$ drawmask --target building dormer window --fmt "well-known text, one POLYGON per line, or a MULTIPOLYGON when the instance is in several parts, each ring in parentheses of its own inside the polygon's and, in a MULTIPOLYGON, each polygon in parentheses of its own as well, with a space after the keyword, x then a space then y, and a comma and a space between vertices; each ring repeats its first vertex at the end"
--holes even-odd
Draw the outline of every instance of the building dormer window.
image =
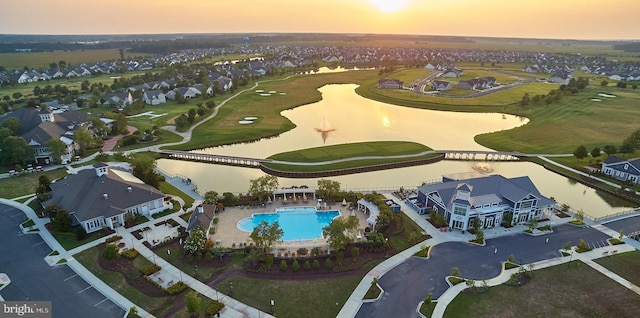
POLYGON ((629 169, 628 168, 628 164, 625 164, 624 167, 625 170, 629 169))

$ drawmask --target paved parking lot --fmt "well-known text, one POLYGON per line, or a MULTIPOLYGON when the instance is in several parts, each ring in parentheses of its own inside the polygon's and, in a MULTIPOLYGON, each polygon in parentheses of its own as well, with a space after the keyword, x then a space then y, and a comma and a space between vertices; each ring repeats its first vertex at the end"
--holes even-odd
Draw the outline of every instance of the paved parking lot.
POLYGON ((622 229, 626 235, 639 232, 640 230, 640 216, 636 216, 632 217, 626 218, 616 221, 603 224, 613 230, 618 232, 622 229))
POLYGON ((453 267, 458 267, 462 277, 477 280, 488 279, 498 276, 501 270, 501 262, 506 260, 513 253, 515 263, 526 264, 552 258, 561 257, 559 250, 563 248, 567 241, 571 241, 574 246, 582 239, 593 248, 604 243, 608 237, 601 232, 591 228, 563 225, 554 228, 554 233, 535 237, 523 234, 518 234, 487 240, 485 246, 475 246, 467 243, 455 242, 442 243, 433 247, 428 260, 412 257, 380 278, 378 283, 385 290, 380 300, 372 303, 364 303, 355 317, 418 317, 416 310, 417 305, 429 292, 433 293, 433 299, 437 299, 448 287, 444 277, 450 275, 453 267))
POLYGON ((53 317, 88 317, 97 318, 101 317, 110 318, 124 316, 125 310, 116 305, 81 278, 72 270, 64 265, 51 267, 44 262, 44 257, 52 251, 38 234, 23 234, 18 225, 25 220, 25 216, 20 210, 0 204, 0 258, 0 269, 8 275, 12 283, 5 288, 0 293, 5 300, 19 300, 52 301, 53 317))

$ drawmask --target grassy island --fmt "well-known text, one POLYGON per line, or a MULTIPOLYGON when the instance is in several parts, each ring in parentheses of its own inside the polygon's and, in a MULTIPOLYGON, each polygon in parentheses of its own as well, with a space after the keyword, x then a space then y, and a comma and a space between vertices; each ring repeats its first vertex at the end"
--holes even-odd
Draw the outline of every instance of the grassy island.
POLYGON ((270 168, 282 171, 295 172, 312 172, 345 169, 350 168, 411 161, 433 158, 438 155, 428 152, 433 149, 418 143, 399 141, 382 141, 380 142, 371 142, 353 143, 319 147, 305 149, 273 155, 268 158, 277 161, 282 161, 279 163, 269 163, 264 165, 270 168))

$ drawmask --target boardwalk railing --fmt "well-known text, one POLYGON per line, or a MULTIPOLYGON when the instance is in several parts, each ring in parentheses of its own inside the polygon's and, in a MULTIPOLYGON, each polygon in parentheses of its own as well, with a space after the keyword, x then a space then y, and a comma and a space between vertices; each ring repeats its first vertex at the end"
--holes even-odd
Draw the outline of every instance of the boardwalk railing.
POLYGON ((594 221, 603 224, 614 221, 616 219, 621 218, 619 217, 631 216, 635 214, 636 214, 640 215, 640 208, 634 208, 634 209, 623 211, 617 213, 591 219, 594 221))
POLYGON ((261 163, 270 162, 272 161, 269 159, 263 159, 243 157, 211 154, 206 154, 190 152, 178 151, 163 150, 159 153, 167 155, 171 159, 177 159, 191 161, 198 161, 219 164, 233 165, 250 167, 257 168, 259 167, 261 163))
POLYGON ((484 151, 462 150, 436 150, 433 152, 444 154, 446 160, 458 160, 481 161, 516 161, 520 160, 520 157, 527 156, 526 154, 515 152, 484 151))

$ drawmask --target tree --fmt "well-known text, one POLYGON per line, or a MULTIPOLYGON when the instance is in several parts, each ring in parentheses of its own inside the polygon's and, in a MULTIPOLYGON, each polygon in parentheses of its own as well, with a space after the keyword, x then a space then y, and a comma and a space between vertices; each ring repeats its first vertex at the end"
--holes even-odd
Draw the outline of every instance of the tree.
POLYGON ((118 251, 118 247, 114 244, 112 243, 108 243, 110 244, 107 244, 102 252, 102 257, 106 260, 113 260, 117 259, 119 255, 118 251))
POLYGON ((535 219, 530 219, 527 224, 528 228, 531 230, 535 229, 536 227, 537 229, 538 221, 535 219))
POLYGON ((278 188, 278 180, 276 176, 266 175, 255 179, 250 180, 250 185, 248 193, 252 196, 257 197, 260 202, 264 201, 264 198, 278 188))
POLYGON ((606 145, 605 147, 604 145, 603 151, 609 155, 611 155, 617 153, 617 148, 615 146, 611 145, 606 145))
POLYGON ((344 217, 338 217, 333 219, 331 223, 327 226, 323 228, 323 233, 325 237, 329 236, 328 240, 331 248, 335 250, 339 250, 343 249, 346 245, 354 241, 357 234, 358 219, 354 216, 350 216, 346 218, 344 217))
POLYGON ((46 145, 48 150, 51 154, 51 156, 54 160, 55 161, 59 161, 61 157, 67 153, 67 147, 64 142, 58 139, 50 139, 44 144, 46 145))
POLYGON ((98 118, 91 118, 89 121, 92 129, 95 134, 100 137, 106 137, 109 131, 108 127, 106 125, 103 121, 98 118))
POLYGON ((193 123, 193 122, 195 119, 197 111, 195 108, 190 108, 188 112, 187 118, 189 122, 189 123, 193 123))
POLYGON ((0 127, 4 127, 9 129, 10 130, 12 135, 16 136, 20 133, 22 129, 22 124, 17 118, 11 117, 5 120, 0 126, 0 127))
POLYGON ((204 195, 204 203, 207 204, 215 204, 218 202, 219 198, 219 196, 217 192, 215 191, 207 191, 204 195))
POLYGON ((352 247, 351 252, 352 257, 354 261, 360 256, 360 248, 356 247, 352 247))
POLYGON ((186 115, 184 114, 182 114, 176 118, 175 121, 176 126, 180 128, 185 127, 187 127, 190 123, 186 115))
POLYGON ((51 222, 51 226, 55 231, 65 233, 70 231, 71 229, 72 220, 67 211, 63 210, 58 210, 55 215, 51 222))
POLYGON ((583 211, 581 210, 578 211, 574 213, 574 218, 581 223, 584 223, 584 218, 585 216, 583 211))
POLYGON ((188 313, 193 314, 200 308, 201 300, 202 299, 198 296, 198 292, 194 290, 193 290, 191 291, 190 291, 186 294, 184 299, 186 308, 188 313))
POLYGON ((125 115, 121 113, 107 113, 107 116, 115 121, 112 124, 111 132, 110 133, 114 135, 117 134, 127 134, 128 132, 127 127, 128 123, 127 119, 125 115))
POLYGON ((600 156, 601 155, 601 151, 599 147, 594 147, 596 148, 593 148, 590 154, 591 154, 591 156, 595 158, 600 156))
POLYGON ((0 161, 6 164, 23 163, 27 160, 30 160, 33 155, 33 150, 27 143, 24 138, 16 136, 10 136, 1 141, 0 142, 0 161))
POLYGON ((451 272, 451 276, 460 276, 461 272, 460 274, 460 270, 456 267, 453 267, 451 272))
POLYGON ((428 293, 424 300, 424 304, 428 307, 430 307, 432 303, 432 298, 433 294, 431 292, 429 293, 428 293))
POLYGON ((80 155, 84 155, 87 149, 91 147, 93 144, 93 138, 91 134, 87 128, 83 127, 82 128, 75 130, 73 135, 73 139, 79 147, 79 151, 80 155))
POLYGON ((250 237, 255 243, 257 247, 264 251, 273 245, 273 243, 280 241, 284 233, 277 221, 271 224, 267 223, 266 221, 262 221, 259 225, 255 227, 250 235, 250 237))
POLYGON ((185 240, 184 246, 185 250, 189 252, 190 254, 194 254, 201 251, 205 246, 207 239, 207 235, 204 226, 199 225, 193 228, 185 240))
POLYGON ((635 147, 631 141, 626 140, 621 146, 619 150, 621 152, 626 154, 630 154, 635 152, 635 147))
POLYGON ((609 83, 605 80, 603 80, 600 84, 600 86, 604 87, 608 86, 609 83))
POLYGON ((530 101, 530 98, 528 93, 525 93, 522 98, 520 104, 522 105, 520 106, 525 106, 529 105, 530 101))
POLYGON ((164 180, 163 176, 155 172, 156 162, 154 158, 146 154, 139 153, 135 153, 130 156, 128 161, 132 168, 133 175, 140 179, 144 182, 154 187, 159 188, 160 182, 164 180))
POLYGON ((326 179, 319 179, 317 182, 318 187, 317 192, 319 194, 326 200, 332 200, 334 195, 340 192, 340 188, 341 186, 340 182, 326 179))
POLYGON ((585 146, 583 145, 581 145, 577 147, 573 154, 578 159, 582 159, 588 156, 588 153, 585 146))
POLYGON ((571 241, 569 241, 564 245, 564 249, 567 250, 571 250, 572 245, 571 241))
POLYGON ((12 94, 12 97, 16 100, 21 99, 19 98, 23 97, 23 94, 19 92, 16 92, 12 94))

